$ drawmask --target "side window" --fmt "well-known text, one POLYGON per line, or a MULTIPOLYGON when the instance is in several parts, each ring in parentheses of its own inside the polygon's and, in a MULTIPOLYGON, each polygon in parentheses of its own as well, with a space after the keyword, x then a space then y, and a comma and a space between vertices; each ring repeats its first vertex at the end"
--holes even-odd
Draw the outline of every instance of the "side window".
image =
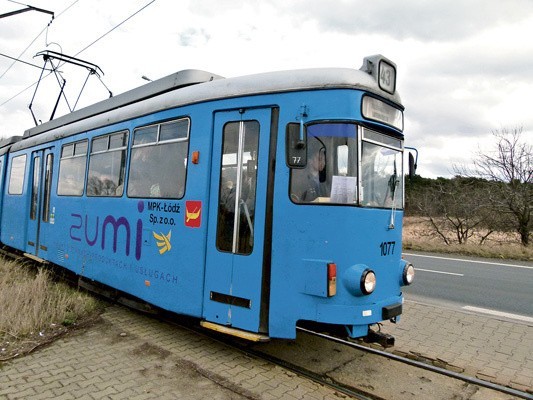
POLYGON ((8 193, 12 195, 20 195, 23 193, 24 177, 26 166, 26 155, 19 155, 21 156, 14 157, 11 164, 10 179, 8 193))
POLYGON ((44 198, 42 220, 45 222, 49 222, 50 206, 50 200, 52 180, 53 166, 53 154, 47 154, 46 158, 44 184, 44 198))
POLYGON ((217 230, 217 246, 218 250, 241 254, 252 254, 254 240, 255 206, 257 178, 257 165, 260 127, 258 121, 249 121, 229 122, 224 126, 222 155, 220 175, 219 200, 217 230))
POLYGON ((134 131, 129 172, 127 193, 128 197, 150 197, 179 199, 184 196, 190 123, 188 117, 177 120, 139 128, 134 131))
POLYGON ((87 187, 87 196, 98 196, 111 197, 122 196, 123 192, 128 140, 128 131, 122 131, 97 137, 92 140, 87 187))
POLYGON ((30 219, 34 221, 37 217, 37 212, 39 191, 41 172, 40 167, 41 169, 41 158, 38 156, 33 159, 33 178, 31 188, 31 198, 30 219))
POLYGON ((309 124, 306 128, 306 152, 304 168, 291 168, 290 185, 289 192, 291 200, 298 204, 340 204, 353 205, 357 204, 357 175, 358 171, 357 148, 357 128, 355 124, 349 123, 328 123, 309 124))
POLYGON ((67 196, 81 196, 83 193, 87 160, 88 140, 84 140, 78 142, 67 144, 62 147, 59 171, 59 176, 57 194, 67 196))

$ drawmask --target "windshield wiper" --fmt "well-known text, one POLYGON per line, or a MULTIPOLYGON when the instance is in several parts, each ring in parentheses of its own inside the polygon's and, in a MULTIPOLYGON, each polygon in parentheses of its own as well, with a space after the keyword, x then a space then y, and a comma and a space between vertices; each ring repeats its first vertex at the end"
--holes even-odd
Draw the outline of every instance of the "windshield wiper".
POLYGON ((395 217, 396 205, 395 200, 396 188, 399 184, 399 182, 400 182, 398 178, 396 160, 394 160, 394 172, 389 179, 388 185, 391 192, 392 204, 390 221, 388 229, 394 229, 395 225, 395 217))

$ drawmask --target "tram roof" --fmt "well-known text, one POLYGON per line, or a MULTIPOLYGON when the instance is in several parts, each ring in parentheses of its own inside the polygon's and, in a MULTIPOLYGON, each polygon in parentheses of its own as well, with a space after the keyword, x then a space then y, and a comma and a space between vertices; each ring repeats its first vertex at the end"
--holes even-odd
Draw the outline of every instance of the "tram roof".
POLYGON ((382 91, 372 76, 361 70, 346 68, 315 68, 307 69, 269 72, 232 78, 225 78, 209 72, 197 70, 187 70, 181 71, 63 116, 25 131, 24 140, 16 144, 14 148, 23 148, 62 137, 160 111, 189 104, 252 95, 298 91, 340 88, 359 89, 369 91, 400 105, 401 101, 397 93, 392 95, 382 91))
POLYGON ((8 152, 11 146, 15 143, 16 143, 22 139, 22 136, 13 136, 6 138, 0 139, 0 156, 8 152))
POLYGON ((183 88, 189 86, 211 81, 217 79, 223 79, 223 77, 205 71, 190 69, 177 72, 167 76, 118 95, 65 115, 25 131, 24 137, 34 136, 52 129, 116 109, 160 95, 167 92, 183 88))

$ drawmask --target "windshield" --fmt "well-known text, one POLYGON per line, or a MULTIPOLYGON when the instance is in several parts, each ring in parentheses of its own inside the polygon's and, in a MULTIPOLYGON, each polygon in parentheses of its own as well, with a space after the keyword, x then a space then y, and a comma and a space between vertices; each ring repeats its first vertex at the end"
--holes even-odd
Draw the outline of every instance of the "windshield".
MULTIPOLYGON (((401 140, 363 128, 351 123, 321 123, 306 126, 306 161, 301 168, 291 168, 290 197, 293 202, 301 204, 318 203, 356 205, 384 208, 401 208, 403 204, 403 187, 402 144, 401 140), (358 159, 358 137, 361 133, 361 160, 358 159), (361 171, 358 170, 360 164, 361 171)), ((288 134, 299 129, 299 124, 288 124, 288 134)))
POLYGON ((361 175, 362 205, 371 207, 392 208, 402 208, 403 204, 403 168, 401 146, 401 141, 363 128, 361 175))
MULTIPOLYGON (((323 124, 315 124, 307 126, 307 161, 304 168, 291 170, 291 182, 290 193, 292 201, 296 203, 318 203, 357 204, 357 128, 355 124, 337 123, 325 123, 323 124)), ((297 130, 299 125, 294 124, 297 130)))

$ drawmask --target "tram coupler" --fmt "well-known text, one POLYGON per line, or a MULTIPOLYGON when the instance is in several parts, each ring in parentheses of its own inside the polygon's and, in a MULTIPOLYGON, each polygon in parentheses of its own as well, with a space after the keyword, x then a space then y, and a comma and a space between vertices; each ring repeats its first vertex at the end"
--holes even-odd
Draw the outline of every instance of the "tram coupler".
POLYGON ((382 347, 386 348, 393 347, 395 343, 395 339, 392 335, 370 329, 368 331, 368 335, 364 338, 364 342, 369 343, 379 343, 382 347))

